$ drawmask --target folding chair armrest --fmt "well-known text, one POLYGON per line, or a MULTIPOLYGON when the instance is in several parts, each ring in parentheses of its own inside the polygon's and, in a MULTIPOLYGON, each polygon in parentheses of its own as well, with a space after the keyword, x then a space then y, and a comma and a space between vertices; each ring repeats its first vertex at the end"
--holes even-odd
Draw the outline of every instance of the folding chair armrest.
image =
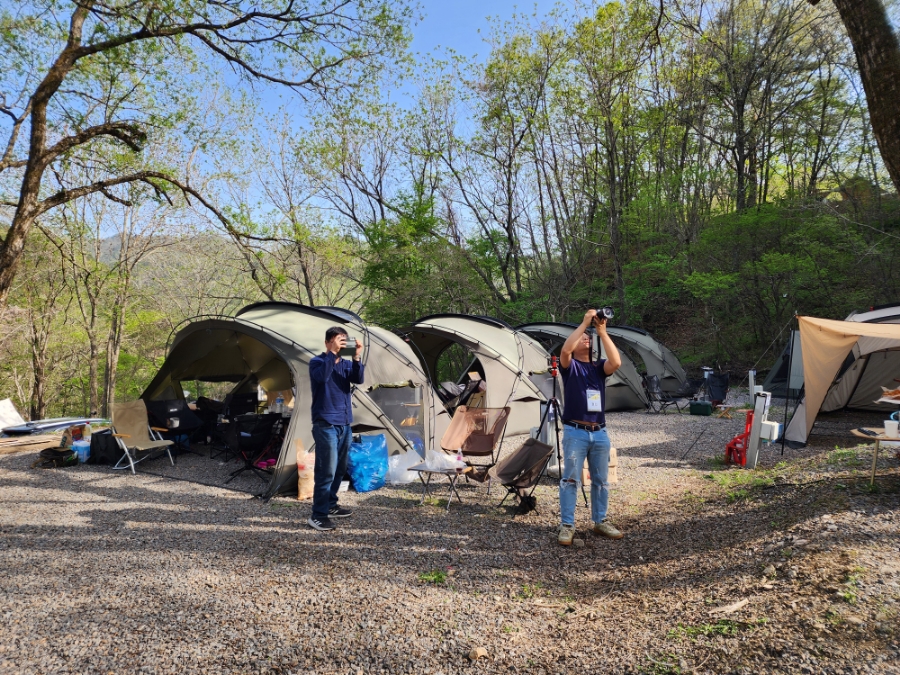
POLYGON ((129 438, 132 437, 128 434, 125 434, 115 433, 111 435, 116 438, 129 438))
POLYGON ((169 431, 167 428, 154 427, 150 427, 151 430, 154 431, 158 432, 165 433, 169 431))

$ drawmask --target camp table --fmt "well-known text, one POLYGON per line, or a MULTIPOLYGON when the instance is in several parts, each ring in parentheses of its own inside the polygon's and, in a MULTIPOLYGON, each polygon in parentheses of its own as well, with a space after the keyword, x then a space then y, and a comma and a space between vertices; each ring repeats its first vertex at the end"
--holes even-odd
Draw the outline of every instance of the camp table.
POLYGON ((858 429, 852 429, 851 432, 854 436, 870 440, 874 440, 875 444, 870 481, 870 485, 874 485, 877 461, 880 449, 880 445, 881 441, 898 441, 900 439, 888 437, 884 433, 884 428, 865 428, 866 431, 875 432, 875 436, 864 433, 858 429))
POLYGON ((423 486, 423 490, 420 505, 424 503, 425 499, 430 495, 431 479, 433 475, 444 475, 448 477, 449 481, 449 487, 447 509, 449 513, 453 495, 455 494, 460 503, 463 503, 456 486, 460 477, 471 471, 474 467, 468 466, 459 470, 454 468, 446 469, 429 469, 424 462, 419 464, 409 467, 408 471, 416 471, 423 486))

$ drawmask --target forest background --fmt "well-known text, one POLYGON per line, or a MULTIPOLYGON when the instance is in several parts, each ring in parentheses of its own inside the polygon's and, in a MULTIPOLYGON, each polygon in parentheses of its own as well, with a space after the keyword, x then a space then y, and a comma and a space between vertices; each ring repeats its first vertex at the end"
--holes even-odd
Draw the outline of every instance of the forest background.
MULTIPOLYGON (((618 322, 647 329, 674 350, 690 372, 705 364, 739 373, 754 365, 763 373, 775 361, 794 313, 841 319, 854 310, 897 300, 900 205, 874 143, 852 48, 832 5, 783 0, 709 0, 565 4, 543 17, 521 15, 492 23, 484 60, 451 52, 414 56, 408 48, 420 8, 392 2, 325 3, 327 19, 300 38, 306 79, 271 76, 286 69, 296 74, 298 53, 277 36, 267 50, 249 54, 252 41, 191 42, 186 36, 115 46, 76 63, 47 109, 47 136, 66 139, 104 125, 104 137, 62 148, 49 165, 41 196, 50 207, 34 219, 0 324, 0 393, 32 418, 107 411, 111 400, 137 398, 164 358, 172 332, 193 316, 230 314, 249 302, 269 299, 350 308, 374 323, 395 327, 432 312, 491 315, 513 324, 537 320, 578 321, 587 307, 614 306, 618 322)), ((18 203, 24 167, 11 159, 26 140, 30 94, 66 43, 73 7, 62 1, 0 3, 0 126, 9 139, 0 166, 0 226, 8 228, 18 203)), ((98 11, 86 17, 85 34, 111 35, 122 15, 98 11)))

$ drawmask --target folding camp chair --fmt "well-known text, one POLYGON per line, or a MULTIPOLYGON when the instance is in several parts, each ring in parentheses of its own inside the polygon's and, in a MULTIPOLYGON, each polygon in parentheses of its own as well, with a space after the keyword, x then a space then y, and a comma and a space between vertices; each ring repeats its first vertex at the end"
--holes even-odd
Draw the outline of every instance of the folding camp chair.
POLYGON ((679 399, 696 399, 697 396, 704 383, 704 379, 692 379, 688 378, 679 387, 676 391, 670 393, 671 397, 679 399))
MULTIPOLYGON (((461 406, 466 406, 470 398, 478 391, 481 384, 481 380, 472 380, 463 385, 453 385, 453 388, 459 388, 457 394, 450 397, 444 402, 447 410, 452 413, 461 406)), ((448 393, 452 390, 444 385, 443 390, 448 393)))
POLYGON ((658 375, 645 375, 643 378, 644 387, 648 398, 648 406, 647 413, 664 413, 667 407, 674 405, 679 412, 681 412, 681 406, 678 398, 662 391, 658 375))
POLYGON ((173 467, 174 462, 171 452, 173 441, 161 439, 160 433, 167 429, 149 426, 147 409, 144 401, 139 399, 135 401, 124 403, 113 403, 112 408, 112 426, 114 438, 124 454, 113 468, 118 469, 125 469, 127 464, 135 475, 135 465, 140 462, 151 457, 153 450, 165 448, 173 467), (138 458, 141 453, 145 453, 143 457, 138 458))
POLYGON ((450 454, 460 453, 466 462, 473 470, 465 474, 467 479, 472 478, 480 482, 490 479, 489 470, 497 461, 496 453, 503 439, 511 408, 469 408, 461 405, 456 411, 440 443, 442 450, 450 454), (474 463, 469 458, 486 458, 490 458, 490 464, 474 463))
POLYGON ((173 441, 174 445, 172 449, 176 452, 190 452, 190 442, 192 435, 203 426, 203 421, 188 406, 185 400, 180 399, 172 400, 150 401, 146 402, 150 422, 154 427, 166 429, 162 433, 164 439, 173 441))
POLYGON ((533 495, 534 491, 554 452, 553 446, 541 442, 533 438, 529 438, 516 450, 494 467, 491 471, 493 475, 507 491, 505 495, 498 506, 502 505, 511 495, 515 495, 519 501, 518 511, 525 513, 534 509, 536 501, 533 495))
POLYGON ((730 413, 732 406, 725 404, 729 388, 729 373, 711 373, 706 380, 706 386, 711 405, 719 410, 715 417, 733 419, 730 413))
POLYGON ((275 414, 247 414, 235 417, 232 422, 233 427, 231 444, 236 447, 240 458, 244 462, 243 466, 232 472, 225 482, 227 484, 246 471, 251 471, 266 483, 270 478, 266 471, 257 466, 259 460, 269 454, 280 438, 280 433, 282 425, 282 416, 275 414))

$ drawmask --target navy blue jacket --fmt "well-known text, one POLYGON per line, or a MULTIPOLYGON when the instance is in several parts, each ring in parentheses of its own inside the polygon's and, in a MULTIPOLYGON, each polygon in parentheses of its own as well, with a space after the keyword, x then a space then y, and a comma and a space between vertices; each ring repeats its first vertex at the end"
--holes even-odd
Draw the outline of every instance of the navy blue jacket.
POLYGON ((333 353, 326 352, 311 359, 309 366, 312 392, 312 421, 341 426, 352 424, 351 385, 364 383, 364 368, 363 363, 342 358, 337 359, 333 353))

